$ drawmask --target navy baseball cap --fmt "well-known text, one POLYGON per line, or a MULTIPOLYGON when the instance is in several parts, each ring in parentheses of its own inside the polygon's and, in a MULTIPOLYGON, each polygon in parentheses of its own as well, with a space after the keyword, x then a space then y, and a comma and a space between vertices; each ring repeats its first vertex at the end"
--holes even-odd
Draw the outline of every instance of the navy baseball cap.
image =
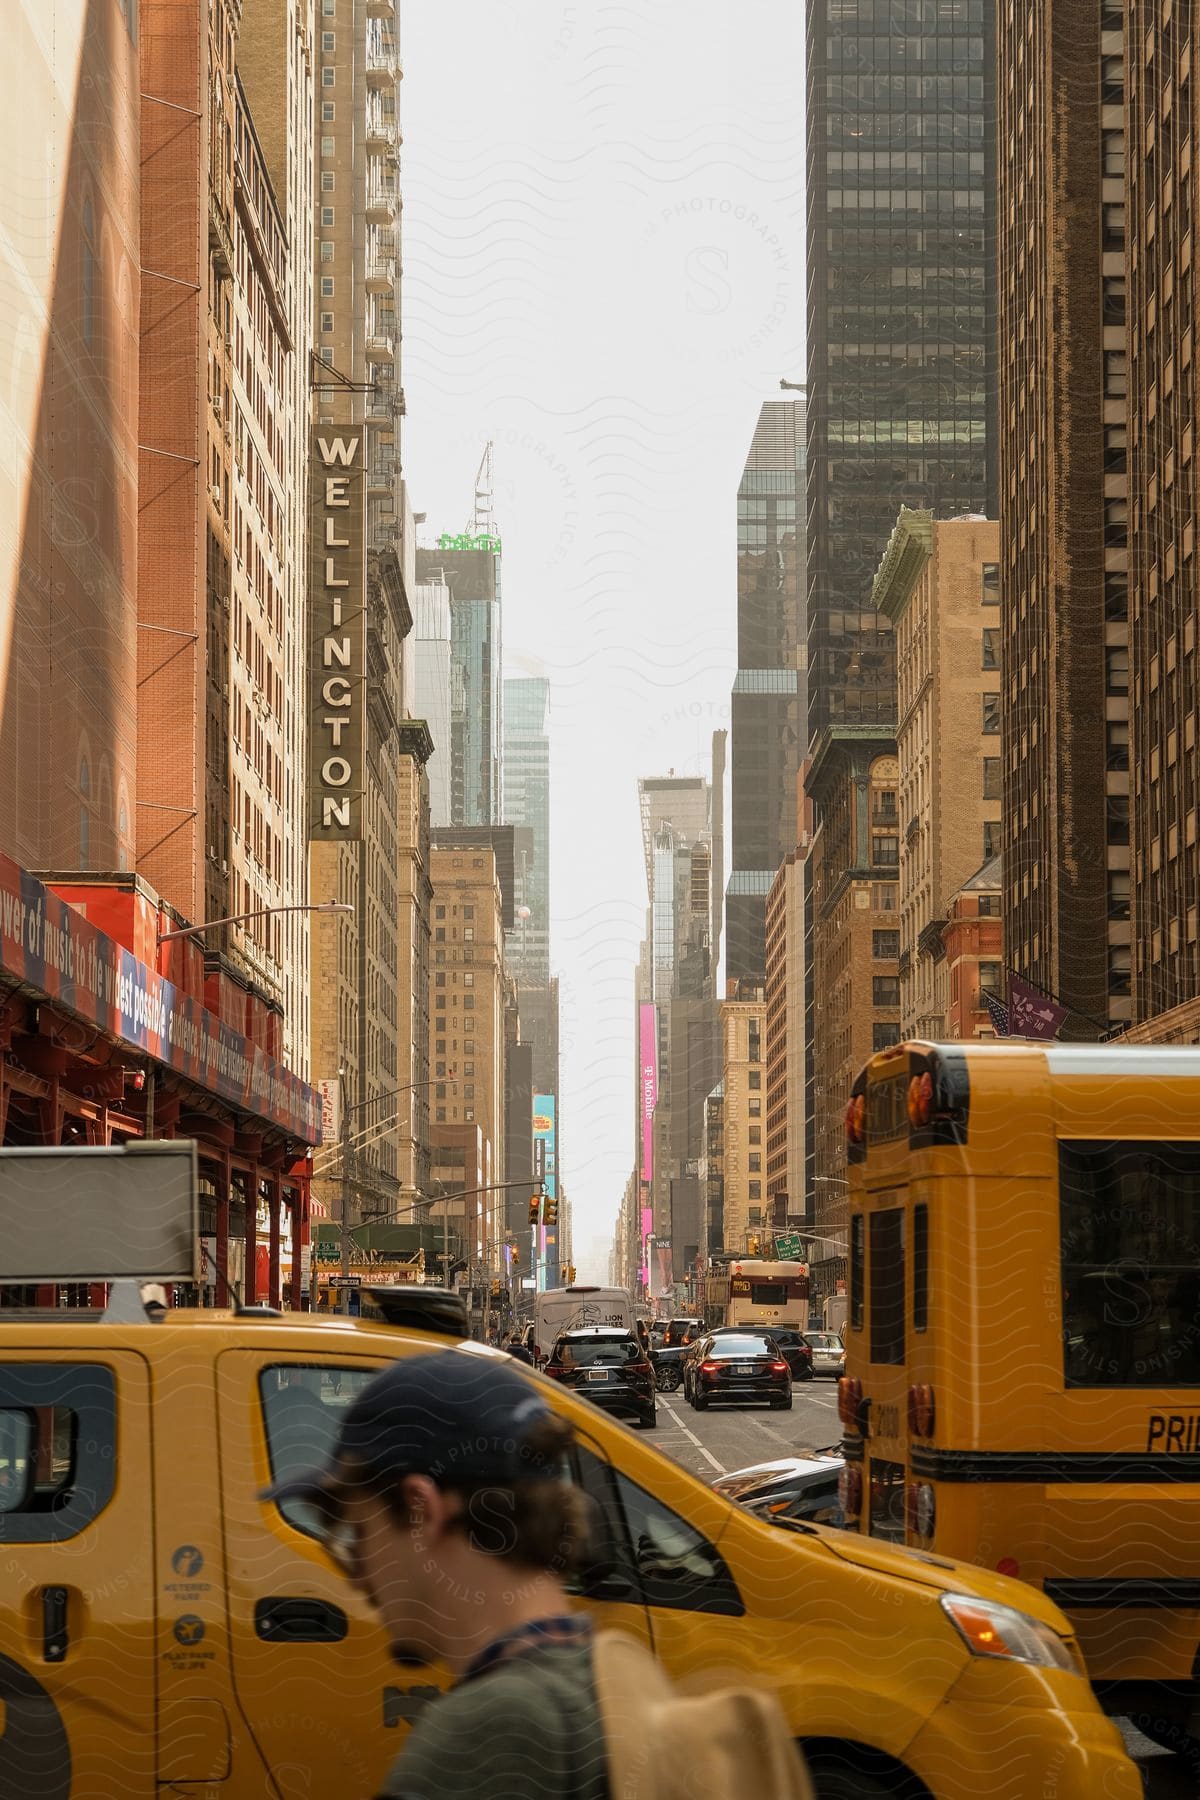
POLYGON ((327 1507, 349 1479, 387 1487, 407 1474, 422 1473, 445 1485, 493 1482, 504 1487, 525 1479, 556 1477, 560 1472, 529 1444, 529 1437, 552 1412, 546 1401, 509 1359, 448 1350, 398 1360, 377 1375, 348 1407, 327 1465, 277 1481, 258 1495, 265 1500, 303 1499, 327 1507))

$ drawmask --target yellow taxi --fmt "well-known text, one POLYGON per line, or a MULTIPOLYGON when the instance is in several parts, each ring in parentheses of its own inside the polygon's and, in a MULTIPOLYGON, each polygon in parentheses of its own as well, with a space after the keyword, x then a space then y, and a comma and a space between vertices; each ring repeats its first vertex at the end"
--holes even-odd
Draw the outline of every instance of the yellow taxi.
MULTIPOLYGON (((0 1318, 0 1792, 51 1800, 96 1794, 155 1800, 165 1792, 223 1800, 374 1794, 408 1724, 441 1685, 437 1672, 400 1670, 390 1659, 381 1626, 296 1521, 257 1494, 271 1480, 324 1460, 343 1410, 383 1363, 441 1345, 448 1355, 496 1356, 498 1352, 371 1320, 204 1312, 126 1323, 111 1318, 0 1318)), ((578 1433, 572 1476, 596 1503, 598 1540, 576 1597, 600 1622, 640 1636, 684 1689, 758 1680, 774 1689, 808 1755, 820 1800, 878 1795, 997 1800, 1136 1800, 1141 1781, 1091 1693, 1065 1617, 1039 1592, 973 1567, 817 1526, 784 1532, 738 1509, 621 1426, 530 1371, 578 1433)))

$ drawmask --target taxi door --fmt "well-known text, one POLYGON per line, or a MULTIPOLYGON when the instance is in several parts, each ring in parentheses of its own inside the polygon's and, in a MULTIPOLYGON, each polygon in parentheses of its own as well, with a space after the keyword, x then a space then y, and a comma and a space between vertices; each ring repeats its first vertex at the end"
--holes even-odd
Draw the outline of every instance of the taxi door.
POLYGON ((124 1800, 150 1800, 156 1794, 154 1540, 149 1448, 150 1386, 146 1361, 131 1351, 86 1358, 51 1349, 44 1354, 0 1354, 0 1793, 7 1800, 69 1800, 73 1797, 120 1793, 124 1800))
POLYGON ((238 1712, 283 1800, 325 1800, 330 1795, 360 1796, 377 1792, 416 1710, 445 1683, 429 1671, 402 1671, 391 1661, 386 1634, 371 1611, 312 1538, 277 1507, 255 1497, 271 1480, 324 1463, 346 1407, 384 1363, 351 1354, 288 1356, 269 1350, 235 1349, 217 1357, 221 1476, 232 1671, 238 1712))

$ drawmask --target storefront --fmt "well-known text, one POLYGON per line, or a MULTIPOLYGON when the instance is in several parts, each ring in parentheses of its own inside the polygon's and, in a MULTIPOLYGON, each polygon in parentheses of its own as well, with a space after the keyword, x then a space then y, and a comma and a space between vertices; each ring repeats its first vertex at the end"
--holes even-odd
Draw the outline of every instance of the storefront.
MULTIPOLYGON (((270 995, 193 937, 158 941, 182 923, 138 876, 32 875, 0 855, 0 1142, 4 1144, 118 1144, 138 1137, 193 1138, 199 1157, 202 1279, 198 1292, 171 1297, 224 1306, 237 1299, 306 1308, 309 1302, 309 1193, 312 1148, 320 1142, 320 1095, 281 1064, 282 1014, 270 995)), ((69 1293, 39 1288, 37 1303, 100 1304, 103 1290, 69 1293)))

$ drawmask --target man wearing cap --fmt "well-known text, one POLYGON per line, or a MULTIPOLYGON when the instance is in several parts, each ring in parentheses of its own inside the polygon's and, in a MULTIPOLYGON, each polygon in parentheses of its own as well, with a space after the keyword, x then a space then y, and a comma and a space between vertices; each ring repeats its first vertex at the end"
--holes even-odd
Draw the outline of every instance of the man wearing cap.
POLYGON ((593 1669, 590 1620, 570 1610, 563 1582, 581 1558, 586 1535, 585 1501, 568 1479, 569 1427, 510 1362, 486 1354, 447 1351, 399 1360, 372 1380, 348 1410, 328 1465, 305 1476, 276 1483, 264 1497, 314 1505, 323 1541, 339 1565, 377 1611, 390 1635, 393 1656, 403 1664, 446 1663, 455 1685, 420 1715, 377 1800, 610 1800, 607 1756, 593 1669))

